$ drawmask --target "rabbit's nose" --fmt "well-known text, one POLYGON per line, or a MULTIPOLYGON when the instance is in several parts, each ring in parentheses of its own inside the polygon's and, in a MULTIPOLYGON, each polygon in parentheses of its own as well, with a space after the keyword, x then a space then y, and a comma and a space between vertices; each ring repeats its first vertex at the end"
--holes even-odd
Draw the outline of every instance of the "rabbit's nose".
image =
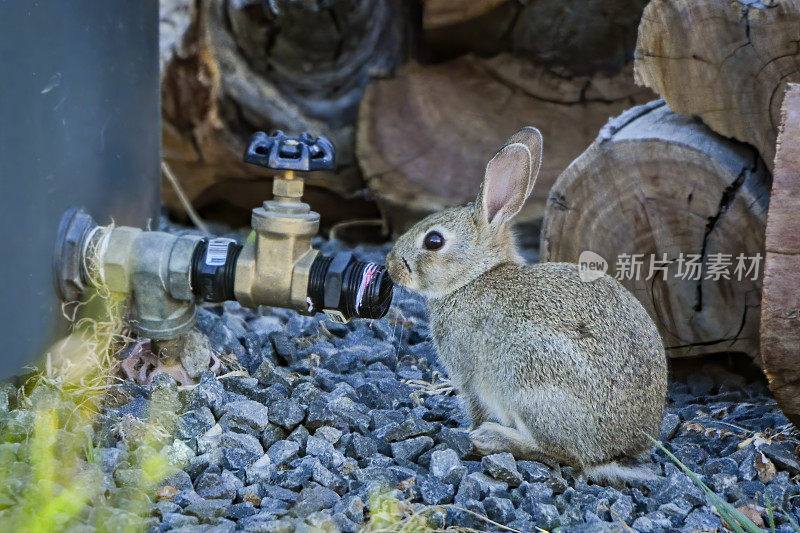
POLYGON ((412 270, 409 264, 405 258, 403 257, 401 257, 401 259, 403 263, 410 274, 412 271, 412 270))

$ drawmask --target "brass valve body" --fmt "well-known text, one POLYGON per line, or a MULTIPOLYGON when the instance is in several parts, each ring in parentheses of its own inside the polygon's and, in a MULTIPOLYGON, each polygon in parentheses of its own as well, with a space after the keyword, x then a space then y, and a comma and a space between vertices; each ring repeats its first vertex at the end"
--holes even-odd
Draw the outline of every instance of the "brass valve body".
POLYGON ((311 210, 309 205, 301 201, 303 190, 303 180, 294 178, 293 172, 283 177, 275 178, 273 186, 274 199, 253 210, 251 223, 256 239, 248 239, 237 260, 234 287, 235 297, 242 305, 250 307, 265 305, 289 307, 304 313, 309 313, 307 292, 310 267, 319 253, 311 247, 313 238, 319 230, 320 216, 311 210))

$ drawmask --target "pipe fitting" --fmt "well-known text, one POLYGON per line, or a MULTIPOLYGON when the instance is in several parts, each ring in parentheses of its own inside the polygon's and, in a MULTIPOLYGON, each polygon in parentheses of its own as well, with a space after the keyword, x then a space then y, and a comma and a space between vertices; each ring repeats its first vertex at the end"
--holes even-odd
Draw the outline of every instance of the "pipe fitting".
POLYGON ((61 300, 67 302, 78 301, 89 283, 83 267, 84 253, 98 227, 92 217, 82 209, 72 207, 65 212, 59 227, 56 242, 53 265, 53 269, 57 293, 61 300))
POLYGON ((338 254, 335 258, 325 257, 312 248, 312 240, 319 230, 320 217, 302 199, 304 184, 302 178, 295 175, 295 171, 331 170, 335 168, 334 147, 326 137, 313 138, 305 132, 297 137, 289 137, 277 130, 271 137, 260 131, 253 135, 244 155, 245 162, 286 172, 273 180, 273 199, 252 211, 253 239, 248 239, 237 262, 234 293, 239 302, 247 306, 268 305, 292 308, 304 314, 323 312, 335 321, 346 322, 352 317, 377 318, 385 315, 391 303, 393 284, 383 266, 356 261, 351 254, 338 254))
POLYGON ((171 248, 168 265, 167 289, 172 297, 178 300, 193 301, 195 297, 192 284, 193 262, 194 253, 197 248, 199 243, 203 241, 201 237, 189 235, 185 235, 177 238, 177 239, 171 248))
POLYGON ((99 227, 85 211, 73 209, 64 216, 56 253, 56 272, 58 285, 67 289, 61 291, 62 299, 77 300, 84 289, 94 281, 101 283, 110 291, 130 295, 131 309, 131 322, 143 336, 156 340, 171 339, 179 336, 190 329, 196 321, 196 309, 192 284, 192 260, 195 249, 203 239, 196 236, 176 236, 162 232, 143 231, 132 227, 115 227, 109 230, 99 227))
POLYGON ((108 246, 109 251, 116 245, 127 248, 132 252, 129 256, 125 268, 130 280, 130 289, 133 296, 132 305, 133 324, 146 336, 155 340, 162 340, 175 338, 192 328, 196 320, 196 307, 191 285, 191 264, 194 248, 202 239, 198 237, 193 239, 179 238, 165 232, 141 232, 133 238, 131 244, 124 242, 131 234, 120 235, 118 239, 112 230, 108 246), (171 269, 171 265, 184 265, 188 270, 189 276, 175 276, 171 269), (187 246, 188 242, 192 242, 194 246, 187 246))
POLYGON ((274 199, 253 210, 252 223, 255 238, 246 243, 237 262, 234 292, 237 300, 244 306, 268 305, 291 308, 303 314, 326 313, 332 320, 343 323, 354 317, 379 318, 385 315, 391 302, 393 284, 383 266, 357 261, 351 253, 340 253, 333 257, 325 257, 312 248, 312 240, 319 230, 319 215, 302 202, 303 182, 299 178, 275 178, 273 186, 274 199))
POLYGON ((298 179, 279 179, 274 180, 273 191, 276 198, 253 210, 251 222, 255 237, 246 243, 237 261, 234 290, 236 299, 243 305, 253 307, 260 305, 269 305, 292 308, 300 312, 309 313, 309 306, 307 292, 310 268, 318 253, 311 245, 313 238, 319 230, 320 216, 300 200, 303 190, 303 182, 298 179))
POLYGON ((143 336, 156 340, 173 339, 188 331, 196 322, 196 299, 218 303, 235 297, 243 306, 254 307, 262 305, 290 308, 304 314, 323 312, 339 323, 354 317, 379 318, 385 315, 391 303, 393 284, 382 265, 357 261, 349 252, 326 258, 312 247, 312 240, 319 230, 321 217, 302 201, 304 186, 302 179, 294 176, 294 170, 308 171, 333 168, 333 148, 329 141, 321 137, 315 140, 306 134, 291 139, 279 132, 271 138, 260 132, 254 136, 245 157, 246 161, 286 171, 285 175, 274 179, 273 198, 252 211, 253 236, 242 246, 230 239, 181 236, 129 227, 100 228, 84 210, 70 209, 63 218, 56 249, 55 274, 62 300, 77 300, 84 289, 93 283, 104 284, 110 291, 130 295, 131 321, 143 336))

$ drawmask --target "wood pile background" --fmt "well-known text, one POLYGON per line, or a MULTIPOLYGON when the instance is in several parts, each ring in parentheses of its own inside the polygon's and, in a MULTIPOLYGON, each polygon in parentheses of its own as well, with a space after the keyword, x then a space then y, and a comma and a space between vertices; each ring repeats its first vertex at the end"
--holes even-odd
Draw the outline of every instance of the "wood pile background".
MULTIPOLYGON (((631 68, 636 31, 645 0, 544 0, 523 3, 517 0, 331 0, 327 2, 276 0, 162 0, 162 70, 164 158, 202 215, 247 225, 250 209, 271 195, 271 180, 266 171, 240 162, 246 141, 257 130, 307 131, 330 136, 337 148, 338 168, 335 173, 312 173, 308 178, 307 199, 326 222, 383 216, 395 234, 428 212, 474 199, 484 166, 501 142, 521 125, 536 124, 546 136, 545 165, 534 199, 526 210, 526 218, 541 218, 547 191, 560 172, 588 145, 608 118, 653 97, 648 89, 634 87, 631 68)), ((183 212, 174 191, 165 183, 164 200, 173 211, 183 212)))
POLYGON ((556 178, 593 139, 608 119, 633 105, 647 101, 653 95, 632 85, 630 68, 613 75, 559 77, 546 68, 510 54, 504 54, 488 59, 468 55, 437 65, 409 64, 396 77, 370 83, 363 99, 358 123, 357 156, 365 177, 391 228, 398 233, 429 212, 475 200, 486 164, 497 150, 502 139, 526 125, 537 125, 545 139, 542 168, 533 193, 521 216, 530 219, 541 218, 549 189, 556 178))
MULTIPOLYGON (((215 216, 203 208, 216 208, 216 215, 233 223, 249 224, 249 210, 271 196, 271 181, 264 170, 241 162, 248 137, 255 131, 280 129, 293 134, 305 131, 328 136, 337 147, 338 170, 334 173, 313 173, 308 176, 308 198, 325 220, 340 219, 352 211, 376 217, 375 205, 362 199, 363 182, 354 157, 355 120, 361 95, 371 76, 388 76, 404 58, 409 46, 407 4, 390 0, 343 0, 330 2, 328 8, 318 7, 316 2, 205 0, 162 0, 161 19, 163 130, 164 158, 202 215, 215 216)), ((175 193, 165 184, 163 197, 170 208, 181 212, 175 193)))
MULTIPOLYGON (((668 279, 623 280, 655 318, 671 357, 720 352, 742 352, 770 370, 769 350, 765 350, 762 364, 760 342, 776 337, 788 340, 798 354, 798 338, 785 335, 785 320, 776 327, 761 321, 763 258, 757 280, 733 276, 738 254, 753 257, 766 254, 764 237, 782 101, 789 82, 800 82, 800 1, 778 0, 771 2, 700 0, 653 0, 646 6, 639 29, 634 66, 636 81, 651 88, 664 99, 629 111, 609 122, 591 146, 558 178, 550 193, 542 231, 542 259, 577 262, 581 251, 590 250, 605 258, 612 268, 620 254, 639 253, 668 261, 668 279), (700 280, 676 277, 680 256, 699 255, 704 265, 700 280), (720 254, 730 254, 730 279, 709 277, 709 265, 720 254)), ((791 216, 783 206, 782 234, 797 234, 800 224, 795 205, 791 216)), ((776 273, 772 283, 791 285, 792 275, 776 273)), ((783 298, 796 298, 797 288, 784 293, 783 298)), ((774 272, 779 258, 772 259, 774 272)), ((765 294, 765 306, 772 305, 765 294)))
POLYGON ((695 275, 679 258, 697 254, 705 264, 717 254, 730 254, 732 273, 739 253, 748 256, 764 251, 764 233, 769 195, 769 173, 754 149, 718 135, 702 124, 674 113, 660 100, 627 111, 604 127, 595 143, 563 173, 553 187, 542 231, 542 260, 577 262, 585 249, 596 253, 608 261, 611 275, 628 277, 616 263, 623 254, 642 254, 641 274, 621 281, 637 296, 657 322, 668 353, 674 358, 724 351, 740 351, 757 358, 760 280, 707 279, 707 268, 695 275), (669 264, 665 275, 654 269, 654 276, 649 276, 653 257, 660 263, 665 257, 669 264))
POLYGON ((674 112, 690 117, 697 117, 720 135, 733 138, 756 147, 767 165, 772 169, 779 125, 781 104, 788 83, 798 80, 800 69, 800 3, 796 0, 777 0, 767 1, 737 0, 730 2, 715 0, 654 0, 648 6, 642 18, 636 52, 635 76, 637 83, 650 87, 663 98, 674 112))

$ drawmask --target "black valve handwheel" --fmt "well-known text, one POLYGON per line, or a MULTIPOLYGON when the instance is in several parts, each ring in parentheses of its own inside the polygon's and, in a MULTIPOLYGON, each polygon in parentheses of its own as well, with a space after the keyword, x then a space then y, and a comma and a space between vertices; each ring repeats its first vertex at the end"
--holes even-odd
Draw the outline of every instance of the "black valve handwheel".
POLYGON ((263 132, 257 132, 252 136, 244 156, 245 162, 272 169, 304 171, 331 170, 335 168, 335 149, 330 140, 322 136, 315 138, 307 133, 303 133, 297 137, 289 137, 281 131, 277 131, 270 136, 263 132))

